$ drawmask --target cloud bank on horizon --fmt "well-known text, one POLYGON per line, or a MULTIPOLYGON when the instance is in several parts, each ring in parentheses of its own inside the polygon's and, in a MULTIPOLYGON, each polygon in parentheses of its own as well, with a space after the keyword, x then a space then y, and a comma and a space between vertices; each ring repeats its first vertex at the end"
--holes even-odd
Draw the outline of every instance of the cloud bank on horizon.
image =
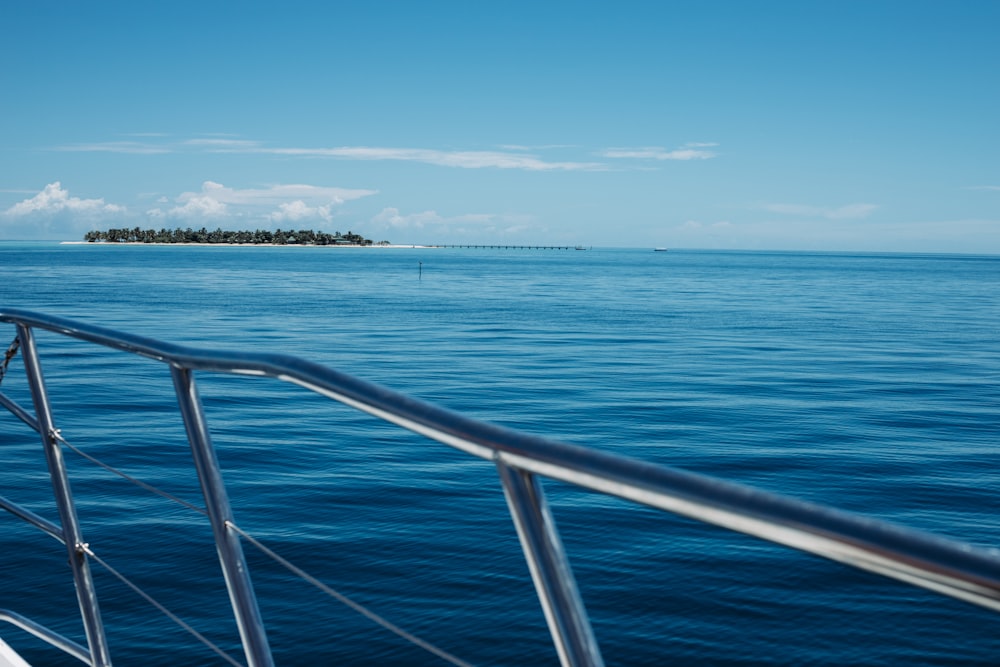
MULTIPOLYGON (((234 188, 206 179, 198 191, 186 191, 174 196, 159 195, 156 206, 139 209, 122 204, 105 204, 103 199, 72 198, 59 181, 48 184, 40 193, 18 202, 0 213, 0 232, 21 232, 28 239, 57 237, 61 234, 76 234, 102 221, 109 225, 245 225, 272 228, 285 224, 308 224, 324 229, 334 222, 338 207, 347 202, 377 195, 379 190, 298 184, 280 184, 259 188, 234 188)), ((530 172, 565 171, 606 171, 636 168, 638 163, 649 160, 707 160, 717 156, 707 149, 717 143, 688 143, 679 148, 606 149, 593 153, 619 162, 549 160, 539 156, 538 151, 572 148, 565 146, 507 146, 500 150, 452 150, 363 147, 313 148, 268 147, 257 141, 229 138, 200 138, 170 142, 164 134, 150 132, 146 141, 115 141, 57 146, 47 150, 74 153, 114 153, 126 155, 159 156, 175 153, 209 153, 287 156, 293 158, 323 158, 347 160, 416 162, 446 168, 518 170, 530 172), (633 164, 622 167, 620 162, 630 160, 633 164)), ((531 215, 512 213, 463 213, 445 216, 433 210, 402 214, 398 207, 386 206, 360 223, 381 231, 432 231, 437 234, 498 233, 507 236, 531 230, 531 215)))
MULTIPOLYGON (((277 184, 259 188, 234 188, 212 181, 203 182, 199 191, 184 191, 173 197, 159 196, 155 206, 134 210, 122 204, 106 202, 104 198, 82 198, 73 195, 57 180, 0 213, 0 238, 22 239, 79 240, 88 230, 124 226, 254 228, 272 229, 293 227, 362 229, 379 236, 398 234, 432 234, 434 239, 456 234, 463 237, 483 235, 496 239, 538 230, 537 220, 530 214, 467 213, 447 216, 432 210, 403 213, 398 207, 384 206, 364 220, 343 218, 338 208, 347 203, 379 195, 377 190, 296 184, 277 184)), ((789 235, 789 223, 778 220, 794 220, 791 227, 809 225, 819 220, 835 223, 821 228, 809 226, 809 237, 825 243, 849 242, 859 228, 845 227, 862 221, 878 211, 879 205, 868 203, 821 206, 786 203, 748 204, 747 210, 759 210, 777 214, 781 217, 736 225, 728 219, 710 222, 688 219, 669 228, 675 238, 692 239, 692 247, 705 247, 694 239, 739 238, 753 249, 752 242, 758 242, 757 249, 780 249, 780 239, 789 235)), ((884 233, 916 233, 923 238, 941 237, 943 231, 953 238, 980 237, 988 239, 998 225, 990 219, 957 219, 944 222, 922 221, 905 225, 893 223, 875 225, 884 233)), ((968 186, 969 190, 1000 191, 1000 186, 968 186)))
POLYGON ((45 186, 41 192, 15 204, 0 214, 0 230, 4 224, 12 228, 33 229, 51 233, 66 229, 73 231, 103 223, 112 226, 129 225, 143 218, 149 223, 185 225, 210 223, 227 224, 237 221, 266 226, 303 221, 332 222, 335 207, 349 201, 376 194, 377 191, 297 184, 275 185, 264 188, 236 189, 211 181, 204 181, 200 192, 183 192, 176 196, 173 206, 166 207, 170 200, 160 196, 160 206, 147 209, 141 215, 131 211, 125 206, 105 202, 103 198, 83 199, 73 196, 57 181, 45 186))
MULTIPOLYGON (((295 184, 243 189, 232 188, 212 181, 204 181, 200 191, 179 193, 172 201, 160 196, 159 205, 138 214, 121 205, 107 203, 102 199, 83 199, 71 196, 59 181, 49 184, 40 192, 15 204, 0 214, 0 229, 24 230, 22 240, 42 239, 73 240, 92 229, 138 225, 144 227, 178 227, 217 225, 224 228, 243 227, 273 229, 299 225, 331 230, 334 222, 347 228, 351 222, 336 220, 336 208, 346 202, 378 194, 375 190, 352 189, 295 184)), ((443 216, 434 211, 403 214, 396 207, 386 207, 370 218, 366 225, 380 231, 423 231, 446 232, 450 229, 461 232, 469 228, 490 232, 515 233, 528 228, 529 216, 486 214, 469 214, 443 216)))

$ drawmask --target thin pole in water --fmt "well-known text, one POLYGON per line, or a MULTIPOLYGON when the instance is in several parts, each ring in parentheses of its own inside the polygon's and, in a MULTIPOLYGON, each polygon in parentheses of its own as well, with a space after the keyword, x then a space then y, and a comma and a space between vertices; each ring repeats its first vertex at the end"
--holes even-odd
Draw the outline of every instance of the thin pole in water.
POLYGON ((422 262, 418 262, 418 280, 422 280, 422 262))

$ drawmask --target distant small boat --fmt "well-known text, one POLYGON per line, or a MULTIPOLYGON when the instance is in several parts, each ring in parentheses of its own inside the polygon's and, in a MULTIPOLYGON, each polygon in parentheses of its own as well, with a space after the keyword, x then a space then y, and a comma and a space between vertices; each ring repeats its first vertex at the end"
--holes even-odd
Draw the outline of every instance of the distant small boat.
POLYGON ((654 247, 654 252, 666 252, 667 250, 667 248, 663 247, 656 247, 655 249, 654 247))
POLYGON ((588 248, 581 246, 577 246, 576 245, 575 250, 585 250, 588 248))

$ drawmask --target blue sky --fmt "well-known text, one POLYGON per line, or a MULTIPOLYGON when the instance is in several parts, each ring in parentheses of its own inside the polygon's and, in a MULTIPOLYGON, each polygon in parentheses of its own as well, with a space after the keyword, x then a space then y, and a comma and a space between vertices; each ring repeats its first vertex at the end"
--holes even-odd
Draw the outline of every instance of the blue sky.
POLYGON ((372 2, 353 3, 7 2, 0 4, 0 239, 80 239, 88 229, 113 227, 304 228, 353 232, 398 243, 502 242, 601 246, 1000 253, 1000 2, 518 2, 372 2))

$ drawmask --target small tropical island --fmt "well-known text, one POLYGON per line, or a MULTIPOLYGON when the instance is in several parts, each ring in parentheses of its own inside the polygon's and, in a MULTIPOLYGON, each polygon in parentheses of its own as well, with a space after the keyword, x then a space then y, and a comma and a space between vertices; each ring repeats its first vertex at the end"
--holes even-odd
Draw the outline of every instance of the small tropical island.
POLYGON ((332 234, 310 230, 275 230, 233 231, 218 229, 210 231, 203 227, 197 230, 177 228, 173 230, 162 229, 158 230, 137 228, 129 228, 88 231, 84 236, 84 241, 90 243, 190 244, 267 245, 361 246, 390 245, 389 241, 380 241, 376 243, 350 231, 343 235, 338 231, 332 234))

